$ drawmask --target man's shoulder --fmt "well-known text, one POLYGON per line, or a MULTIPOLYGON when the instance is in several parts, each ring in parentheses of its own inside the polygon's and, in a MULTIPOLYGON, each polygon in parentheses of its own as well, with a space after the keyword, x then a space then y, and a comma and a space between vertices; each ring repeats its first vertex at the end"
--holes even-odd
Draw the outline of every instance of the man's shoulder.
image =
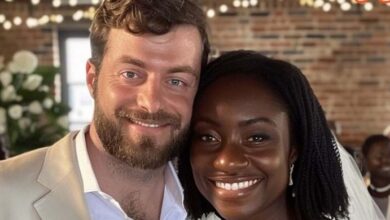
POLYGON ((43 164, 48 147, 40 148, 20 155, 10 158, 6 160, 0 161, 0 185, 5 184, 11 184, 15 183, 16 184, 20 181, 26 181, 26 179, 31 178, 37 177, 38 174, 43 164))
MULTIPOLYGON (((17 184, 22 181, 36 180, 39 174, 46 159, 52 148, 64 147, 69 142, 65 142, 70 139, 71 135, 69 134, 64 137, 60 140, 51 146, 47 147, 39 148, 35 150, 10 158, 6 160, 0 161, 0 185, 5 184, 10 184, 14 183, 17 184)), ((52 157, 56 157, 56 155, 52 155, 52 157)))

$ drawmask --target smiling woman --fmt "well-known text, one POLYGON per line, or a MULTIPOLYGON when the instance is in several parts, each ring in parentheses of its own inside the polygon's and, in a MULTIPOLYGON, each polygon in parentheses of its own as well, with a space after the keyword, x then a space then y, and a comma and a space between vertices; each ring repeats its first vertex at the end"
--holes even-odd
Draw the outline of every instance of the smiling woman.
MULTIPOLYGON (((338 147, 327 125, 323 111, 306 79, 299 69, 284 61, 271 59, 250 51, 235 51, 223 55, 209 64, 201 78, 199 91, 195 100, 191 129, 190 145, 181 154, 179 160, 179 176, 183 183, 185 194, 185 202, 191 217, 197 219, 204 213, 216 212, 225 219, 256 220, 260 219, 275 220, 367 219, 381 219, 364 216, 352 215, 348 207, 348 194, 345 186, 338 147)), ((362 194, 368 194, 363 187, 362 194)))

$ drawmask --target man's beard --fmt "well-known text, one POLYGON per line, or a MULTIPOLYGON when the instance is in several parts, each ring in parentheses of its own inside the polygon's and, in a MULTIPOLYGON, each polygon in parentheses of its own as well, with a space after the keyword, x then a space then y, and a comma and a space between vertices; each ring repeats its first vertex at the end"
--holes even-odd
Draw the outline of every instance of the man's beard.
POLYGON ((95 104, 94 120, 97 132, 98 135, 106 151, 119 160, 129 165, 130 167, 144 169, 154 169, 159 168, 178 155, 180 149, 185 142, 188 131, 188 125, 181 129, 180 128, 180 118, 171 114, 162 111, 152 114, 141 111, 131 111, 123 109, 117 109, 115 112, 114 119, 107 118, 101 109, 98 100, 95 104), (126 123, 131 123, 132 119, 151 122, 159 124, 159 122, 168 123, 172 130, 171 133, 171 139, 157 147, 154 139, 148 136, 130 137, 122 125, 126 123))

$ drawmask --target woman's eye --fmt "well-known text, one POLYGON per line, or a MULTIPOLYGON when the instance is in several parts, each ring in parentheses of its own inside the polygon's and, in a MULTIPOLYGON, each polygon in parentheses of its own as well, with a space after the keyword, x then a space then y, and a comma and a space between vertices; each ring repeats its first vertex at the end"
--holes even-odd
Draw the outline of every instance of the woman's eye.
POLYGON ((123 72, 122 75, 123 76, 128 79, 132 79, 139 78, 139 77, 136 73, 129 71, 125 71, 127 72, 123 72))
POLYGON ((167 82, 170 84, 174 86, 185 86, 186 85, 182 80, 176 79, 171 79, 167 82))
POLYGON ((264 141, 266 138, 265 136, 261 135, 254 135, 248 138, 249 143, 250 142, 258 142, 256 143, 264 141))
POLYGON ((214 137, 210 135, 201 135, 200 138, 202 141, 207 142, 217 142, 218 140, 214 137))

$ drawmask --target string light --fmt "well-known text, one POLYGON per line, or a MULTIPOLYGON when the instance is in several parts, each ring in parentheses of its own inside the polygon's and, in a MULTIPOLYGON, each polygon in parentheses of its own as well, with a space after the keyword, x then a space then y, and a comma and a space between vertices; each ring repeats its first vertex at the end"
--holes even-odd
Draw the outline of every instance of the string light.
POLYGON ((34 5, 38 5, 40 2, 40 0, 31 0, 31 3, 34 5))
POLYGON ((18 26, 22 24, 22 19, 18 16, 14 18, 13 21, 14 25, 18 26))
POLYGON ((91 0, 91 2, 94 6, 95 5, 99 4, 100 1, 98 0, 91 0))
POLYGON ((233 2, 233 6, 236 7, 240 7, 241 5, 241 1, 239 0, 234 0, 233 2))
POLYGON ((7 20, 7 22, 6 20, 3 24, 3 28, 6 30, 7 30, 11 29, 12 25, 12 23, 11 22, 7 20))
POLYGON ((53 7, 57 7, 56 8, 60 7, 62 3, 61 4, 61 0, 53 0, 52 3, 53 7))
POLYGON ((35 18, 28 18, 26 21, 26 23, 27 27, 32 28, 38 26, 38 20, 35 18))
POLYGON ((226 13, 228 10, 228 6, 224 4, 223 4, 219 7, 219 11, 222 13, 226 13))
POLYGON ((373 7, 373 4, 370 2, 368 2, 364 4, 364 9, 367 11, 372 11, 373 7))
POLYGON ((256 6, 258 4, 258 0, 250 0, 250 5, 252 6, 256 6))
POLYGON ((0 15, 0 23, 1 23, 5 22, 6 18, 5 15, 1 14, 0 15))
POLYGON ((77 5, 78 4, 77 0, 69 0, 69 5, 73 7, 77 5))
POLYGON ((214 9, 208 9, 206 13, 207 13, 207 15, 209 18, 213 18, 215 15, 216 14, 214 9))
POLYGON ((328 2, 326 3, 322 6, 323 11, 328 12, 331 10, 332 6, 332 5, 328 2))

